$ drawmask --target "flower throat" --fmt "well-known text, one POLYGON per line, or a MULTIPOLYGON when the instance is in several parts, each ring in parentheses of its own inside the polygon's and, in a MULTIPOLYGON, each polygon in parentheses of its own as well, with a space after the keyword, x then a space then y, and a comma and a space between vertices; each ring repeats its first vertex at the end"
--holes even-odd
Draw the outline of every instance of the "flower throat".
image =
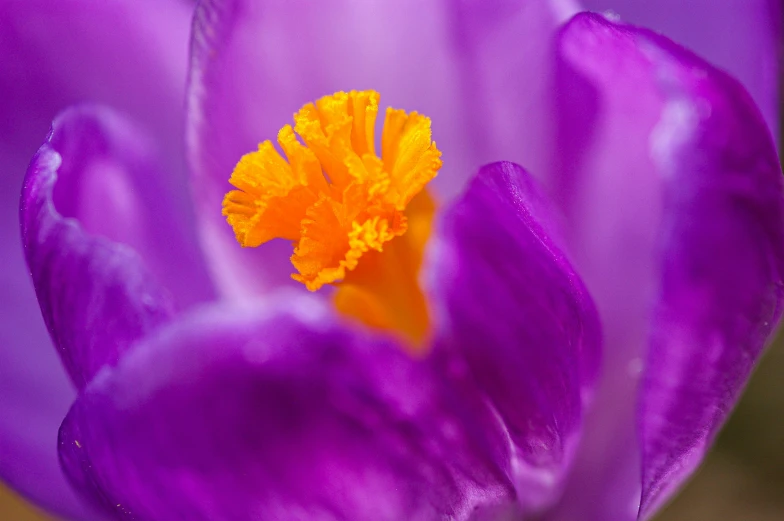
POLYGON ((326 284, 335 285, 334 303, 337 310, 372 327, 396 331, 406 337, 414 348, 421 345, 430 328, 426 301, 417 281, 425 245, 430 235, 435 206, 425 187, 436 175, 442 164, 441 154, 432 138, 430 119, 417 113, 387 108, 381 142, 381 156, 376 155, 375 128, 380 95, 374 91, 337 92, 304 106, 294 115, 295 126, 286 125, 278 133, 277 140, 285 159, 269 140, 262 142, 257 150, 242 157, 228 180, 236 189, 225 195, 222 210, 242 247, 256 247, 274 238, 290 239, 295 247, 290 260, 297 271, 292 277, 314 292, 326 284))

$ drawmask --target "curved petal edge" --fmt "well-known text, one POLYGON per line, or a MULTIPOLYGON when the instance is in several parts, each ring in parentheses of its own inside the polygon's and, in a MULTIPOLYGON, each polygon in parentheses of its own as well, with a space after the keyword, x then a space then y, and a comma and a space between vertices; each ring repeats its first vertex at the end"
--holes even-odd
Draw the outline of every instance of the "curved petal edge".
POLYGON ((648 519, 667 501, 699 464, 736 401, 780 315, 784 266, 784 201, 781 170, 769 127, 746 90, 733 78, 677 44, 649 30, 622 24, 596 14, 575 15, 559 35, 559 57, 563 63, 561 83, 564 94, 561 147, 564 151, 561 204, 572 211, 569 223, 580 266, 597 300, 608 336, 607 357, 611 360, 598 410, 598 433, 607 423, 617 426, 593 438, 590 447, 602 447, 604 468, 592 470, 593 455, 585 455, 579 479, 574 479, 569 508, 591 519, 648 519), (625 399, 635 389, 636 402, 625 399))
POLYGON ((124 124, 112 113, 103 109, 79 108, 66 111, 54 122, 52 131, 33 159, 25 178, 20 207, 20 216, 23 247, 45 323, 67 370, 77 388, 82 388, 105 364, 114 364, 131 343, 170 318, 175 311, 171 294, 157 282, 135 251, 127 246, 86 232, 76 219, 63 217, 55 206, 55 194, 59 171, 65 159, 70 162, 69 170, 79 173, 80 169, 97 167, 91 161, 96 153, 105 154, 98 142, 109 148, 109 159, 97 165, 108 170, 127 159, 123 154, 134 148, 115 138, 124 134, 116 129, 124 124), (56 147, 66 137, 82 143, 83 147, 69 150, 73 155, 63 157, 56 147))
POLYGON ((635 36, 640 50, 650 58, 652 76, 666 96, 662 116, 651 137, 653 161, 663 179, 663 218, 659 235, 660 289, 655 307, 641 390, 638 418, 642 452, 642 494, 639 518, 648 520, 700 463, 719 429, 734 406, 781 315, 784 292, 784 187, 781 168, 769 127, 748 93, 735 79, 663 37, 641 30, 635 36))
POLYGON ((493 443, 497 452, 506 453, 507 470, 523 509, 530 512, 542 511, 558 498, 581 433, 583 409, 590 400, 601 357, 601 334, 598 318, 591 298, 559 246, 558 233, 547 202, 539 193, 530 175, 514 163, 496 163, 482 167, 465 192, 443 215, 429 258, 427 283, 434 298, 437 348, 447 360, 449 373, 476 386, 499 425, 500 435, 493 443))
POLYGON ((117 516, 142 521, 169 519, 249 521, 253 519, 388 520, 475 519, 514 500, 513 491, 491 460, 483 458, 449 408, 442 383, 427 361, 410 358, 394 340, 341 325, 317 299, 287 294, 258 305, 212 306, 179 320, 141 342, 114 367, 96 376, 77 400, 61 427, 59 447, 63 468, 78 491, 117 516))

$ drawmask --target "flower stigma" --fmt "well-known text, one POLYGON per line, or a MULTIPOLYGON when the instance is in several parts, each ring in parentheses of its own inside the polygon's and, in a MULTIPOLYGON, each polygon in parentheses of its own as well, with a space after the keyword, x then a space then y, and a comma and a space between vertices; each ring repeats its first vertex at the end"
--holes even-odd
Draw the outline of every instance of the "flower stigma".
POLYGON ((426 300, 417 280, 425 246, 430 235, 435 204, 425 188, 442 166, 441 154, 432 138, 430 119, 417 113, 387 107, 381 140, 381 156, 376 155, 375 126, 380 96, 376 91, 336 92, 304 106, 294 116, 294 127, 286 125, 278 133, 277 140, 285 159, 269 140, 262 142, 257 151, 242 156, 228 180, 235 188, 224 197, 223 212, 242 247, 256 247, 272 239, 280 238, 293 241, 294 250, 290 260, 297 272, 291 276, 313 292, 328 284, 337 287, 333 297, 336 310, 371 327, 396 331, 408 339, 414 348, 421 345, 428 331, 429 323, 426 300))

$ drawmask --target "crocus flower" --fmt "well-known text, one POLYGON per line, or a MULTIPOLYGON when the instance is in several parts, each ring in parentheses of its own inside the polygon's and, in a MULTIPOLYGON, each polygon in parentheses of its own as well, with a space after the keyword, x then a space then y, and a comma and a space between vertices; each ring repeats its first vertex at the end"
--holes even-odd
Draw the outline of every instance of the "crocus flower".
POLYGON ((625 520, 650 518, 694 470, 735 402, 780 314, 784 252, 781 173, 773 140, 776 30, 772 2, 708 2, 671 13, 667 2, 591 6, 659 26, 739 77, 739 81, 663 36, 599 15, 577 13, 581 7, 565 1, 280 3, 244 0, 207 0, 196 7, 185 80, 189 3, 106 2, 86 14, 80 2, 1 2, 3 57, 3 172, 4 343, 1 350, 0 472, 4 480, 41 506, 76 519, 482 519, 625 520), (377 101, 399 109, 385 124, 389 147, 358 122, 377 101), (313 135, 294 125, 310 151, 298 150, 285 126, 303 105, 313 135), (22 245, 35 293, 24 271, 15 213, 20 178, 30 157, 21 200, 22 245), (330 97, 337 108, 307 108, 310 101, 354 88, 362 92, 330 97), (289 163, 258 144, 279 136, 289 163), (60 113, 37 153, 41 121, 60 113), (355 207, 348 204, 352 179, 361 189, 355 207), (333 222, 318 216, 318 202, 331 207, 333 222), (348 127, 342 144, 329 137, 348 127), (709 44, 718 31, 726 47, 709 44))

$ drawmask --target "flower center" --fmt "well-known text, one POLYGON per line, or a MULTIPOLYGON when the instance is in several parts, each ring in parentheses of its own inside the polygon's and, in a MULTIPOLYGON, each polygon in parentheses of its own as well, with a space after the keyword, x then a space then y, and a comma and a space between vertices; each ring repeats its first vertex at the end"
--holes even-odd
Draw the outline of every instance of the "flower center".
POLYGON ((432 140, 430 119, 417 113, 387 108, 381 141, 382 157, 376 155, 374 128, 378 111, 379 94, 374 91, 350 91, 326 96, 301 108, 294 116, 294 128, 286 124, 278 134, 278 143, 285 156, 281 155, 270 141, 261 142, 257 151, 242 156, 229 181, 236 189, 226 195, 223 202, 223 213, 242 247, 255 247, 277 237, 295 242, 291 262, 298 272, 291 276, 314 292, 326 284, 338 285, 334 300, 337 310, 373 327, 397 330, 418 346, 428 331, 427 305, 417 279, 435 208, 425 188, 441 168, 440 152, 432 140))

